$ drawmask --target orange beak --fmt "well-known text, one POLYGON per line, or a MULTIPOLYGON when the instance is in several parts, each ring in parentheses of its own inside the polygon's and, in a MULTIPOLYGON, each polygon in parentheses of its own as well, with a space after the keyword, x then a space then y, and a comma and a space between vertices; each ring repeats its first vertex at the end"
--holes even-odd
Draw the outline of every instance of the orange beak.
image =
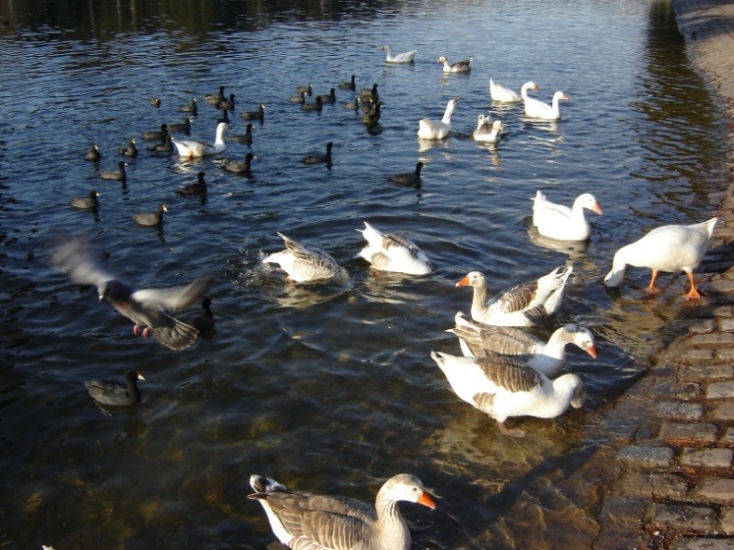
POLYGON ((586 349, 586 352, 595 359, 597 358, 597 352, 595 346, 592 345, 586 349))
POLYGON ((592 209, 594 212, 600 215, 602 215, 602 210, 599 204, 597 202, 592 209))
POLYGON ((423 492, 418 500, 418 503, 423 505, 433 510, 437 507, 436 506, 434 502, 428 494, 429 493, 423 492))
POLYGON ((458 281, 455 285, 457 287, 466 286, 470 286, 470 284, 468 276, 465 276, 465 277, 458 281))

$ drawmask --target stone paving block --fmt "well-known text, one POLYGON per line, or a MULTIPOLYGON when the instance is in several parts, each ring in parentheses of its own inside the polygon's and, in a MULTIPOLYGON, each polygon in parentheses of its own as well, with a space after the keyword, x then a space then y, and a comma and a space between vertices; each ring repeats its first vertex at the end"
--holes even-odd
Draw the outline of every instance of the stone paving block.
POLYGON ((726 381, 724 382, 714 382, 707 385, 705 394, 706 398, 710 399, 729 398, 734 397, 734 381, 726 381))
POLYGON ((680 466, 715 469, 730 468, 732 463, 732 459, 733 453, 732 449, 718 448, 684 448, 680 458, 680 466))
POLYGON ((713 530, 716 525, 715 513, 713 509, 706 507, 681 504, 652 503, 647 513, 647 517, 650 522, 650 526, 661 528, 679 528, 683 526, 689 531, 705 533, 713 530))
MULTIPOLYGON (((698 400, 703 397, 704 386, 700 383, 694 382, 685 382, 687 383, 678 384, 675 389, 674 396, 677 399, 687 401, 698 400)), ((689 367, 693 369, 698 367, 689 367)))
POLYGON ((707 290, 719 293, 725 294, 734 292, 734 281, 728 280, 723 279, 723 280, 712 281, 706 282, 705 286, 707 290))
MULTIPOLYGON (((714 333, 695 334, 686 339, 686 344, 690 346, 724 346, 734 344, 734 333, 730 332, 712 332, 714 333)), ((734 285, 732 289, 734 292, 734 285)))
POLYGON ((700 445, 709 445, 714 443, 717 438, 717 429, 715 425, 706 423, 684 423, 664 422, 661 431, 661 436, 665 441, 683 445, 687 444, 700 445))
POLYGON ((674 420, 689 421, 695 421, 700 420, 703 416, 703 405, 699 403, 694 403, 678 401, 662 401, 657 404, 657 408, 660 414, 674 420))
POLYGON ((681 367, 678 376, 680 382, 687 382, 693 380, 717 380, 724 379, 728 380, 734 378, 734 366, 728 362, 724 362, 725 364, 714 365, 710 364, 693 365, 681 367))
POLYGON ((710 406, 707 416, 709 420, 714 421, 729 422, 734 420, 734 400, 724 400, 715 403, 710 406))
POLYGON ((720 319, 719 324, 719 329, 723 331, 727 331, 734 332, 734 318, 727 316, 724 318, 720 319))
POLYGON ((630 445, 619 451, 618 456, 622 461, 628 464, 643 468, 666 468, 671 466, 674 456, 674 452, 670 447, 664 446, 644 446, 630 445))
POLYGON ((712 319, 697 319, 692 321, 688 327, 689 332, 694 333, 710 333, 716 331, 716 322, 712 319))
POLYGON ((672 542, 670 546, 670 550, 734 550, 734 539, 726 539, 699 537, 677 537, 672 542))
POLYGON ((734 428, 729 427, 719 441, 719 444, 726 445, 734 445, 734 428))
POLYGON ((734 479, 714 477, 702 479, 691 492, 691 497, 701 501, 710 502, 715 504, 734 505, 734 479))
POLYGON ((720 522, 722 531, 727 534, 734 534, 734 508, 728 507, 723 507, 721 511, 721 518, 720 522))
POLYGON ((678 364, 693 364, 713 361, 714 356, 714 350, 710 348, 689 348, 691 349, 681 348, 676 355, 675 359, 678 364))

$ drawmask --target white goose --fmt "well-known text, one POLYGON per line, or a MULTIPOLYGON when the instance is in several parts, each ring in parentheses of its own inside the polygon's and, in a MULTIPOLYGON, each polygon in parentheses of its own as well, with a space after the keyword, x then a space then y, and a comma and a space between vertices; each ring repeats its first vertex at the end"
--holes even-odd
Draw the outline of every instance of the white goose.
POLYGON ((431 262, 423 252, 410 240, 391 234, 384 234, 365 221, 365 228, 356 230, 361 232, 368 244, 360 251, 359 256, 370 262, 375 269, 383 271, 397 272, 412 275, 424 275, 430 273, 432 269, 431 262))
POLYGON ((537 228, 540 235, 553 239, 567 241, 585 241, 589 239, 591 229, 584 213, 584 209, 592 210, 601 216, 602 210, 594 196, 588 193, 584 193, 576 198, 572 207, 566 206, 549 201, 539 189, 533 199, 533 223, 537 228))
MULTIPOLYGON (((553 96, 551 106, 527 95, 527 93, 523 96, 525 115, 531 118, 535 118, 545 120, 560 120, 561 116, 559 104, 560 100, 567 100, 569 99, 563 91, 557 91, 553 96)), ((538 90, 537 85, 533 84, 529 89, 538 90)))
POLYGON ((190 158, 200 157, 217 154, 226 150, 226 145, 224 141, 224 132, 230 127, 225 123, 218 123, 216 130, 215 142, 212 144, 198 141, 188 140, 182 140, 172 137, 172 141, 181 157, 190 158))
POLYGON ((474 270, 456 283, 456 287, 465 286, 472 286, 474 291, 471 309, 471 316, 474 321, 490 325, 509 326, 533 326, 542 322, 559 309, 562 301, 567 281, 572 271, 572 266, 565 269, 559 267, 548 274, 534 281, 518 284, 506 290, 487 301, 486 277, 480 272, 474 270))
POLYGON ((510 356, 495 355, 485 358, 463 357, 432 351, 431 356, 444 373, 452 388, 459 398, 492 417, 497 421, 500 432, 517 437, 523 437, 525 433, 518 429, 510 430, 503 424, 507 418, 519 416, 531 416, 541 418, 554 418, 565 412, 569 405, 579 409, 585 400, 586 393, 581 379, 576 374, 565 374, 552 381, 544 375, 510 356))
POLYGON ((418 137, 422 139, 438 140, 447 137, 451 131, 451 117, 459 100, 458 96, 448 101, 446 109, 443 118, 439 121, 426 118, 419 120, 418 137))
POLYGON ((625 274, 626 266, 645 267, 652 270, 648 291, 652 293, 658 292, 655 283, 659 271, 676 273, 682 271, 686 273, 691 286, 688 292, 683 296, 687 299, 700 299, 700 295, 696 288, 693 272, 703 259, 718 218, 712 218, 705 222, 689 225, 667 225, 653 229, 639 240, 621 248, 615 254, 611 271, 605 276, 604 283, 610 287, 617 287, 622 281, 625 274))
POLYGON ((490 97, 494 101, 504 103, 516 103, 522 101, 523 97, 512 90, 494 82, 490 77, 489 86, 490 97))
POLYGON ((327 253, 317 248, 305 245, 288 237, 281 233, 277 233, 284 241, 286 249, 269 255, 262 259, 263 263, 276 263, 288 274, 289 281, 298 283, 346 279, 348 275, 346 270, 342 267, 327 253))
POLYGON ((443 73, 467 73, 471 71, 471 66, 473 59, 473 57, 468 58, 451 64, 446 56, 439 57, 437 62, 443 64, 443 73))
POLYGON ((384 45, 381 49, 386 52, 386 63, 414 63, 417 51, 415 50, 403 53, 392 55, 390 49, 389 45, 384 45))
POLYGON ((504 126, 501 121, 497 120, 493 122, 487 117, 481 114, 478 117, 477 126, 472 135, 475 141, 478 141, 486 143, 496 143, 500 138, 500 133, 504 126))
POLYGON ((248 497, 259 502, 264 509, 273 532, 280 542, 295 550, 410 550, 411 536, 407 523, 401 514, 397 502, 404 501, 418 503, 435 510, 435 504, 419 479, 411 474, 398 474, 386 481, 377 494, 374 508, 358 500, 349 497, 316 495, 291 491, 273 479, 255 475, 250 476, 250 484, 256 492, 248 497))
POLYGON ((597 357, 594 337, 590 330, 584 327, 570 324, 557 329, 546 342, 519 328, 477 324, 466 318, 463 313, 458 312, 455 317, 455 327, 447 331, 457 335, 464 357, 487 357, 495 354, 512 356, 550 378, 556 377, 566 365, 567 357, 565 349, 568 344, 573 344, 585 351, 593 358, 597 357))

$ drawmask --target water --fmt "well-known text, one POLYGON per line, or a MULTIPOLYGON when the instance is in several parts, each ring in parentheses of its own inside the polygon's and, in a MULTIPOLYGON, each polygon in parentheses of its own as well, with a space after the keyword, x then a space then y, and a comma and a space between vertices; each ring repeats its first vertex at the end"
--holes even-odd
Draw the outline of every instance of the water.
POLYGON ((400 471, 414 472, 439 497, 437 511, 402 504, 418 548, 588 547, 595 534, 599 486, 614 473, 604 466, 613 446, 627 436, 634 419, 610 424, 604 418, 617 399, 645 371, 650 357, 681 330, 680 314, 697 306, 681 302, 685 277, 661 276, 662 295, 649 299, 642 292, 650 273, 634 269, 618 292, 600 285, 615 250, 658 224, 700 221, 711 215, 706 192, 723 187, 723 130, 716 106, 686 60, 684 45, 666 2, 460 2, 344 2, 259 3, 99 3, 38 9, 10 1, 0 36, 0 204, 3 355, 0 371, 0 436, 4 485, 0 499, 0 541, 5 549, 53 544, 57 548, 263 548, 273 540, 260 506, 246 498, 250 473, 267 474, 299 489, 348 495, 370 502, 384 479, 400 471), (529 436, 521 441, 500 435, 492 420, 457 399, 428 355, 432 349, 460 353, 450 329, 455 311, 469 309, 470 292, 453 284, 471 269, 485 271, 493 291, 539 276, 564 263, 574 264, 574 275, 566 304, 555 322, 535 332, 544 338, 562 322, 585 324, 595 333, 600 353, 596 361, 570 349, 570 368, 582 376, 591 397, 586 407, 555 420, 514 420, 529 436), (208 272, 216 277, 212 293, 217 335, 181 353, 133 336, 127 321, 43 262, 44 246, 59 233, 87 236, 99 252, 110 251, 108 266, 140 287, 182 284, 208 272), (231 143, 224 156, 192 162, 147 153, 140 133, 183 118, 177 107, 198 96, 201 114, 193 121, 193 137, 211 141, 218 112, 202 101, 222 84, 237 97, 231 133, 244 131, 239 112, 266 103, 266 121, 255 124, 252 148, 231 143), (605 213, 592 218, 593 234, 588 250, 559 251, 541 246, 529 231, 530 199, 539 188, 557 202, 570 203, 581 192, 594 192, 605 213), (294 287, 260 263, 261 254, 282 248, 277 230, 326 250, 351 272, 348 284, 294 287), (436 272, 421 279, 372 273, 357 258, 363 221, 415 240, 434 262, 436 272), (353 75, 360 89, 378 83, 385 106, 379 132, 368 133, 356 114, 341 107, 352 95, 338 90, 338 103, 319 114, 304 113, 286 100, 298 86, 311 82, 320 94, 353 75), (530 78, 540 85, 544 101, 560 88, 570 96, 558 124, 525 122, 519 109, 491 106, 488 77, 517 89, 530 78), (130 367, 144 372, 143 403, 126 411, 104 410, 90 402, 83 380, 121 378, 130 367), (420 117, 440 118, 449 98, 461 97, 448 141, 422 144, 415 135, 420 117), (136 136, 142 155, 129 161, 127 189, 98 179, 97 170, 116 167, 116 151, 136 136), (506 138, 496 147, 479 146, 469 138, 480 112, 503 119, 506 138), (206 202, 176 196, 175 190, 205 170, 211 188, 206 202), (130 218, 165 202, 169 211, 162 231, 137 227, 130 218), (426 164, 421 190, 392 187, 388 175, 412 170, 418 160, 426 164), (385 66, 381 45, 419 50, 415 67, 385 66), (221 171, 222 158, 242 159, 249 150, 257 154, 251 180, 221 171), (442 76, 438 56, 475 57, 473 74, 442 76), (300 158, 334 141, 334 167, 302 166, 300 158), (99 214, 71 210, 69 200, 96 188, 101 193, 99 214), (82 158, 93 142, 105 155, 98 167, 82 158), (153 96, 163 100, 158 110, 148 104, 153 96))

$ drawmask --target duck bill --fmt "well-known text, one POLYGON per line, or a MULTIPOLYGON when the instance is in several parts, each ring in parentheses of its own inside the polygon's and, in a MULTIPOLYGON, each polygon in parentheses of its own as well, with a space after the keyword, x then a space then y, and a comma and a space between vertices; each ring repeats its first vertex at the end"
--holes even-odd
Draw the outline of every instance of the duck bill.
POLYGON ((433 510, 437 507, 436 506, 434 502, 428 494, 429 493, 423 492, 419 498, 417 502, 433 510))
POLYGON ((597 357, 597 351, 595 347, 595 346, 592 345, 586 349, 586 351, 592 358, 596 359, 597 357))
POLYGON ((602 215, 602 210, 598 203, 596 203, 593 208, 592 210, 596 213, 600 215, 602 215))
POLYGON ((470 284, 468 276, 465 276, 465 277, 458 281, 455 285, 456 287, 469 286, 470 284))

